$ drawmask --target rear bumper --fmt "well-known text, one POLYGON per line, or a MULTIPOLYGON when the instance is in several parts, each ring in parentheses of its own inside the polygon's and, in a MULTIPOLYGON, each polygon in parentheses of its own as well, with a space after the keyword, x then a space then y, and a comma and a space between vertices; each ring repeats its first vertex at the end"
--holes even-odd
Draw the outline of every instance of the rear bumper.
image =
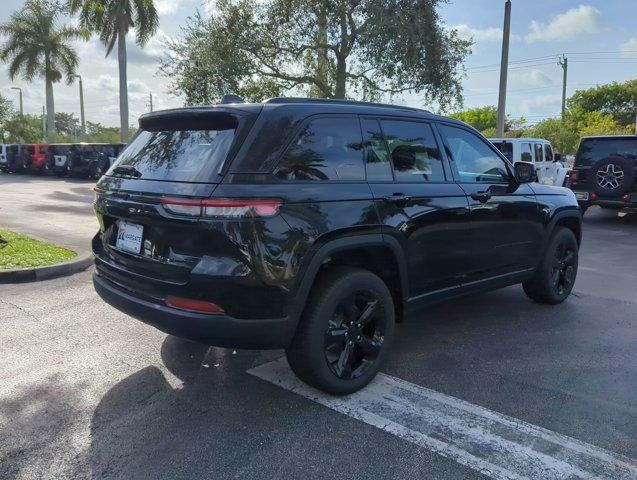
POLYGON ((637 208, 637 192, 631 192, 627 193, 627 199, 622 198, 625 196, 614 198, 603 198, 598 197, 591 200, 589 192, 574 191, 578 199, 578 203, 583 206, 587 207, 595 205, 611 208, 621 209, 636 210, 637 208), (585 196, 587 198, 581 198, 585 196))
POLYGON ((254 349, 270 349, 287 348, 294 334, 296 323, 291 318, 249 320, 233 318, 227 315, 198 313, 170 307, 136 297, 133 292, 126 290, 95 272, 93 279, 94 288, 103 300, 119 310, 166 333, 215 346, 231 348, 254 349))

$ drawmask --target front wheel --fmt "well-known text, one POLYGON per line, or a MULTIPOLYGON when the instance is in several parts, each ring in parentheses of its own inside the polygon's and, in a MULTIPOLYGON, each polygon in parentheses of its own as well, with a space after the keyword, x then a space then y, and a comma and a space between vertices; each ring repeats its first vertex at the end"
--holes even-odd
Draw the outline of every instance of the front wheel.
POLYGON ((523 283, 524 290, 528 297, 539 303, 556 304, 563 302, 570 294, 575 282, 578 266, 578 245, 574 234, 569 228, 557 227, 550 239, 544 258, 532 278, 523 283))
POLYGON ((391 294, 383 281, 371 272, 362 269, 349 267, 337 267, 321 276, 314 287, 292 342, 286 351, 288 362, 296 375, 305 382, 326 392, 337 395, 349 394, 362 388, 373 379, 385 360, 394 334, 394 306, 391 294))

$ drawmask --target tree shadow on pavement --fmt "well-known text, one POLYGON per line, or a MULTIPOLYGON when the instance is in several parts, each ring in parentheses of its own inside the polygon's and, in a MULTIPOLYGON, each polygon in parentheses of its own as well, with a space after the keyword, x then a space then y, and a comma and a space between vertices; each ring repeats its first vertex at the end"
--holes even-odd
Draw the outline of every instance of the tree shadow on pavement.
POLYGON ((74 457, 78 454, 71 446, 74 430, 80 426, 82 414, 87 411, 80 403, 77 393, 86 387, 85 383, 70 383, 57 374, 27 386, 17 388, 14 393, 0 397, 0 478, 4 480, 20 476, 27 478, 52 478, 60 474, 58 465, 63 463, 61 456, 74 457))

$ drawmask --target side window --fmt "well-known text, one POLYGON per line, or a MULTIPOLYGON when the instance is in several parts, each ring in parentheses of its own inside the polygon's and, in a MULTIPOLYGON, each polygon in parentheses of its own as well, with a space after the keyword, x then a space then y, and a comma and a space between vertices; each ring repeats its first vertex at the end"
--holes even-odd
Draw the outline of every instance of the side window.
POLYGON ((357 117, 347 117, 335 118, 319 118, 311 121, 305 125, 292 143, 288 147, 275 173, 277 177, 286 180, 364 180, 363 149, 359 121, 357 117))
POLYGON ((415 121, 393 120, 381 120, 381 124, 389 150, 396 182, 436 182, 445 181, 444 169, 442 163, 442 158, 436 143, 432 129, 429 124, 415 121))
POLYGON ((508 182, 511 177, 505 161, 497 155, 491 147, 475 134, 460 128, 440 124, 440 129, 445 139, 445 147, 448 155, 453 161, 458 169, 461 182, 474 183, 493 183, 508 182))
POLYGON ((521 151, 521 161, 528 162, 532 162, 532 153, 531 144, 529 143, 523 143, 520 145, 521 151))
POLYGON ((553 162, 554 158, 552 148, 550 144, 545 144, 544 147, 544 160, 547 162, 553 162))
POLYGON ((362 119, 361 123, 363 131, 363 136, 366 154, 366 168, 368 181, 392 181, 393 177, 389 157, 389 152, 378 120, 372 119, 362 119))
POLYGON ((534 144, 535 154, 535 160, 536 162, 540 162, 544 161, 543 157, 543 153, 542 144, 534 144))

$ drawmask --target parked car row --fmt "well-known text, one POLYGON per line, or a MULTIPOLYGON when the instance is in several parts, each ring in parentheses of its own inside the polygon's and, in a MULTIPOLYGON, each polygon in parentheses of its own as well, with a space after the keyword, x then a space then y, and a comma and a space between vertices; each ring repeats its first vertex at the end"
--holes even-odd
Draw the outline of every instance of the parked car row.
POLYGON ((73 144, 0 144, 0 170, 7 172, 25 172, 43 174, 54 174, 61 177, 68 176, 97 179, 109 168, 123 149, 124 144, 91 143, 77 143, 73 144))

